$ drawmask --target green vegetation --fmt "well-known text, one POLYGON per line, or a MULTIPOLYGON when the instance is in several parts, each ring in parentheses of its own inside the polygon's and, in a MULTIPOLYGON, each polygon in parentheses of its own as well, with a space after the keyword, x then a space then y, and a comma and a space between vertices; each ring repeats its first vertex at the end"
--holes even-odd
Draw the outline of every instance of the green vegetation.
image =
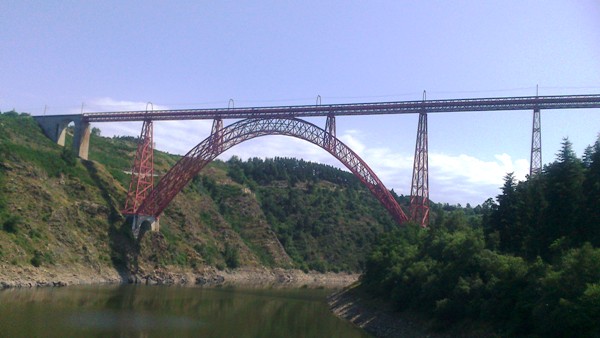
MULTIPOLYGON (((299 160, 282 158, 242 161, 235 157, 226 162, 214 161, 192 180, 161 215, 159 233, 146 232, 139 242, 134 241, 129 226, 121 212, 129 185, 131 165, 137 148, 135 137, 102 137, 99 128, 91 131, 90 161, 81 161, 71 151, 73 127, 67 128, 66 147, 59 147, 44 136, 34 119, 26 115, 10 112, 0 115, 0 243, 3 252, 0 260, 18 266, 81 266, 98 270, 108 267, 141 273, 172 267, 195 270, 208 266, 231 268, 242 266, 268 266, 323 271, 360 271, 375 239, 396 226, 383 207, 352 174, 332 167, 299 160)), ((180 157, 155 150, 154 157, 157 182, 180 157)), ((406 205, 407 199, 398 196, 399 201, 406 205)))
POLYGON ((458 208, 451 211, 438 211, 436 222, 427 230, 409 227, 386 234, 370 255, 362 279, 362 287, 374 296, 391 300, 398 310, 412 310, 434 319, 434 323, 441 328, 464 326, 495 330, 503 336, 566 336, 589 337, 600 335, 600 250, 599 214, 600 198, 600 138, 593 146, 589 147, 583 160, 578 159, 573 152, 569 141, 565 140, 555 162, 545 167, 543 173, 517 184, 512 174, 507 175, 501 193, 496 199, 496 203, 490 199, 476 211, 458 208))
POLYGON ((260 202, 261 208, 268 223, 275 232, 279 240, 296 265, 306 270, 327 271, 358 271, 363 269, 365 254, 378 236, 396 226, 386 211, 354 175, 336 168, 295 159, 284 158, 266 159, 254 158, 244 162, 234 157, 228 161, 229 175, 234 181, 251 188, 260 202))

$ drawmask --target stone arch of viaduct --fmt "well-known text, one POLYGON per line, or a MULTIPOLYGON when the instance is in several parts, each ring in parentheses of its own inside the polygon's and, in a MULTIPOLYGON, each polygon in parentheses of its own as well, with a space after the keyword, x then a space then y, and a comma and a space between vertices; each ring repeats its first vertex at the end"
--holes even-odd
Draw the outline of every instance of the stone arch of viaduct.
POLYGON ((78 156, 83 159, 88 159, 90 134, 91 132, 90 123, 83 120, 83 115, 53 115, 51 116, 36 116, 35 119, 41 127, 46 136, 61 146, 65 146, 66 133, 68 125, 72 122, 74 123, 74 128, 73 149, 78 156))

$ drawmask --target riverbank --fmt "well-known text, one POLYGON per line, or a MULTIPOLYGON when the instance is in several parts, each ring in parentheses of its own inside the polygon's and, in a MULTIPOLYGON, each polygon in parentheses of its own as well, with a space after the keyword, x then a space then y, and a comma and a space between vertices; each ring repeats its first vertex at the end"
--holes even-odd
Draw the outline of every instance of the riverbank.
POLYGON ((328 297, 328 302, 332 311, 336 316, 349 321, 376 337, 445 337, 443 336, 429 333, 413 320, 405 318, 394 312, 385 304, 376 304, 371 300, 368 299, 356 289, 356 285, 354 285, 335 293, 328 297))
POLYGON ((246 267, 230 270, 221 270, 211 267, 189 271, 178 269, 161 269, 135 274, 120 272, 115 269, 96 267, 88 267, 75 265, 67 267, 60 266, 46 267, 21 267, 10 265, 0 265, 0 288, 40 287, 97 284, 138 284, 159 285, 216 286, 227 285, 260 286, 317 287, 340 288, 356 282, 359 274, 304 272, 300 270, 290 269, 255 267, 246 267))
POLYGON ((393 310, 390 305, 382 301, 376 300, 360 291, 356 283, 351 286, 345 288, 329 296, 328 301, 331 310, 336 316, 349 321, 376 337, 394 338, 397 337, 420 337, 439 338, 462 337, 497 337, 497 335, 484 332, 460 332, 455 330, 445 333, 436 332, 429 328, 430 325, 422 318, 406 312, 401 313, 393 310))

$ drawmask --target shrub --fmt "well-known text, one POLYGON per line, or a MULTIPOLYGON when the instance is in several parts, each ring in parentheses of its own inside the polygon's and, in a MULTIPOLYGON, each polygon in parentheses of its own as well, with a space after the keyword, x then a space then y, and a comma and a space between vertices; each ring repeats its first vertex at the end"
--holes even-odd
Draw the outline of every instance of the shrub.
POLYGON ((225 249, 223 254, 227 267, 231 268, 235 268, 239 267, 240 263, 239 262, 239 253, 237 248, 226 243, 225 245, 225 249))
POLYGON ((11 233, 16 234, 19 230, 22 220, 20 216, 12 215, 11 214, 3 223, 3 230, 9 233, 11 233))
POLYGON ((35 250, 34 255, 31 259, 30 261, 31 263, 34 267, 40 267, 43 261, 43 256, 41 252, 37 250, 35 250))

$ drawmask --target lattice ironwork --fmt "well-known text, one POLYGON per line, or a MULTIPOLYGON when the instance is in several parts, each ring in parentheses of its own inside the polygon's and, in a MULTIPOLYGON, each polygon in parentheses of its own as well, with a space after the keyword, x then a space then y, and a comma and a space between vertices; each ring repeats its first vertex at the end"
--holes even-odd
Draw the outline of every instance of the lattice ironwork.
POLYGON ((541 173, 542 169, 542 158, 541 127, 541 114, 539 109, 535 109, 533 113, 532 136, 531 150, 530 165, 530 177, 541 173))
POLYGON ((427 113, 423 112, 419 114, 417 137, 415 148, 415 152, 413 173, 411 191, 410 208, 411 220, 419 224, 423 227, 429 226, 429 203, 428 170, 428 147, 427 124, 427 113))
POLYGON ((328 115, 327 117, 325 131, 326 131, 324 139, 324 148, 329 151, 333 149, 335 149, 336 133, 336 126, 335 115, 328 115))
POLYGON ((355 175, 363 182, 372 193, 383 205, 397 222, 401 224, 407 221, 407 217, 392 195, 365 162, 355 153, 343 143, 328 132, 308 122, 293 118, 267 118, 263 119, 248 119, 239 121, 222 129, 218 137, 213 127, 213 134, 201 142, 180 159, 161 180, 139 207, 136 213, 142 215, 148 215, 158 217, 170 202, 197 173, 221 153, 242 142, 258 137, 269 135, 281 135, 294 137, 308 141, 326 150, 339 160, 355 175), (333 141, 328 148, 324 145, 328 135, 333 141))
POLYGON ((217 154, 217 155, 223 152, 222 148, 223 138, 222 134, 223 126, 223 120, 219 118, 220 119, 215 119, 213 122, 211 136, 213 139, 212 145, 212 149, 213 153, 217 154))
POLYGON ((139 139, 138 148, 135 157, 133 166, 131 170, 131 179, 129 189, 126 200, 125 207, 122 212, 125 214, 134 214, 144 200, 152 190, 154 186, 153 147, 153 125, 151 120, 144 120, 142 127, 142 131, 139 139))
POLYGON ((141 121, 149 117, 154 121, 163 120, 229 119, 266 118, 320 117, 332 115, 340 116, 345 115, 407 114, 418 113, 425 111, 430 113, 451 112, 516 110, 590 108, 600 108, 600 94, 585 95, 541 96, 461 99, 385 102, 346 104, 261 107, 252 107, 204 109, 156 110, 151 112, 149 116, 147 111, 128 111, 93 113, 82 113, 83 119, 88 122, 129 121, 141 121))

